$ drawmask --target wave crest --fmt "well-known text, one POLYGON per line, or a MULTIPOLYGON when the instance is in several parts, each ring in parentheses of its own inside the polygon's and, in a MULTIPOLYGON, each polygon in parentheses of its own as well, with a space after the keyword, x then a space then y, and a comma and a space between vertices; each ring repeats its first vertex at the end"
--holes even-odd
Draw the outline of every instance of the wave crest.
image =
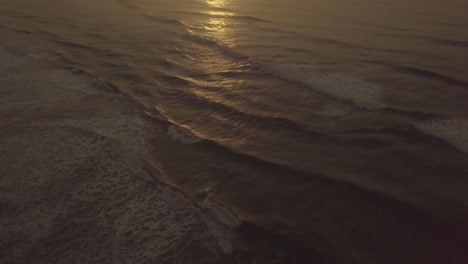
POLYGON ((324 74, 319 72, 312 67, 307 65, 287 64, 267 65, 253 64, 253 66, 270 73, 274 76, 289 81, 297 82, 309 87, 318 92, 328 95, 337 99, 349 102, 360 108, 375 110, 382 109, 387 107, 382 101, 382 91, 381 87, 370 84, 357 78, 341 74, 324 74))
POLYGON ((178 127, 174 125, 170 125, 168 129, 167 133, 172 139, 180 142, 184 144, 193 144, 199 142, 201 142, 203 139, 197 137, 192 133, 189 130, 178 127))

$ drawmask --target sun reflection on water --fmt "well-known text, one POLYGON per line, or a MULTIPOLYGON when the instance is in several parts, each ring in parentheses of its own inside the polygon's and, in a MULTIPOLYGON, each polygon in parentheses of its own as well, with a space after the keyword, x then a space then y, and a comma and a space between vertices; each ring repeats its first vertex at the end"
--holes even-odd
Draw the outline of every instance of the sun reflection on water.
POLYGON ((226 22, 225 19, 221 18, 211 18, 207 21, 207 25, 203 28, 206 30, 211 31, 221 32, 224 31, 226 26, 226 22))
POLYGON ((225 0, 207 0, 206 3, 211 6, 216 7, 224 7, 226 6, 226 2, 228 1, 225 0))
MULTIPOLYGON (((216 34, 218 38, 225 38, 224 34, 220 33, 225 33, 228 23, 225 19, 236 15, 232 12, 218 10, 214 11, 215 10, 212 10, 205 12, 212 17, 205 21, 204 29, 211 32, 216 34)), ((225 8, 229 2, 227 0, 205 0, 207 5, 213 8, 225 8)))

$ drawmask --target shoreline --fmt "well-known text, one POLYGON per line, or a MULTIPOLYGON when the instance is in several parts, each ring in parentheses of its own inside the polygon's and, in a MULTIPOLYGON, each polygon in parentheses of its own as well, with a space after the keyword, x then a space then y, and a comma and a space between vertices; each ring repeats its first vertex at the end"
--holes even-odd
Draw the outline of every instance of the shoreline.
MULTIPOLYGON (((101 58, 84 57, 85 64, 71 62, 76 56, 88 56, 87 50, 68 58, 67 49, 56 51, 53 44, 41 40, 39 35, 5 31, 6 48, 0 52, 0 98, 0 144, 6 155, 0 162, 0 173, 8 176, 0 180, 2 188, 0 205, 4 212, 1 219, 6 236, 0 240, 0 253, 6 252, 6 261, 14 263, 71 262, 72 257, 81 262, 145 262, 169 263, 173 260, 218 263, 307 263, 312 260, 322 263, 392 263, 397 260, 427 263, 449 258, 455 264, 463 258, 466 228, 444 212, 458 213, 441 205, 440 210, 430 210, 390 197, 312 173, 305 173, 250 158, 206 140, 200 143, 198 138, 169 122, 158 120, 158 103, 166 103, 151 88, 157 81, 141 84, 125 74, 125 69, 116 71, 110 66, 103 75, 99 67, 93 67, 101 58), (129 80, 121 81, 119 73, 129 80), (434 233, 434 242, 428 238, 434 233)), ((172 111, 192 111, 197 109, 197 104, 184 108, 184 99, 174 105, 172 111)), ((453 152, 449 145, 440 143, 452 156, 445 158, 451 164, 450 157, 456 157, 463 166, 463 155, 453 152)), ((428 196, 424 196, 431 208, 440 208, 428 196)), ((423 158, 420 165, 424 167, 431 159, 423 158)), ((422 141, 417 147, 433 141, 422 141)), ((412 199, 414 192, 406 191, 412 199)), ((341 166, 332 166, 339 172, 341 166)), ((271 150, 282 150, 280 146, 271 150)))
MULTIPOLYGON (((13 45, 16 52, 0 47, 0 58, 9 58, 0 62, 0 83, 10 83, 8 91, 0 87, 1 100, 10 102, 2 105, 0 143, 8 158, 0 159, 1 173, 8 175, 0 181, 9 191, 1 192, 0 206, 5 209, 1 219, 4 236, 0 241, 0 248, 7 263, 49 263, 66 262, 101 259, 102 263, 121 261, 144 263, 150 260, 165 264, 172 258, 195 261, 214 263, 234 263, 241 262, 276 263, 301 262, 312 256, 299 242, 283 236, 276 235, 250 223, 245 223, 207 197, 200 199, 184 192, 161 177, 163 173, 147 160, 146 152, 159 146, 148 146, 153 138, 186 142, 179 136, 175 138, 169 124, 160 124, 144 113, 144 107, 120 92, 118 87, 96 78, 85 71, 65 65, 47 50, 46 42, 30 48, 27 43, 34 37, 6 31, 5 34, 22 45, 13 45), (116 254, 115 243, 122 249, 139 252, 139 254, 116 254), (129 223, 120 222, 119 218, 133 218, 129 223), (94 250, 98 245, 103 244, 102 249, 94 250), (157 247, 161 244, 167 244, 162 248, 157 247)), ((316 255, 316 258, 325 260, 329 257, 316 255)))
MULTIPOLYGON (((102 85, 96 87, 95 81, 77 71, 61 69, 50 62, 57 60, 39 51, 40 56, 30 55, 39 53, 33 48, 28 50, 18 45, 16 49, 23 52, 23 56, 18 56, 4 48, 0 49, 0 80, 4 85, 1 92, 3 102, 0 142, 6 157, 1 160, 3 178, 2 205, 2 238, 0 242, 3 260, 9 263, 54 263, 107 260, 102 262, 129 261, 141 263, 151 260, 163 263, 171 258, 167 254, 182 259, 197 256, 214 260, 220 256, 230 263, 243 256, 232 252, 230 242, 216 235, 217 224, 207 222, 205 214, 178 193, 156 182, 149 184, 140 178, 150 177, 140 166, 145 145, 149 123, 134 113, 133 106, 102 85), (118 248, 136 252, 130 254, 115 252, 118 248), (134 219, 127 223, 126 219, 134 219), (96 251, 98 244, 101 249, 96 251)), ((14 40, 28 42, 20 36, 14 40)))

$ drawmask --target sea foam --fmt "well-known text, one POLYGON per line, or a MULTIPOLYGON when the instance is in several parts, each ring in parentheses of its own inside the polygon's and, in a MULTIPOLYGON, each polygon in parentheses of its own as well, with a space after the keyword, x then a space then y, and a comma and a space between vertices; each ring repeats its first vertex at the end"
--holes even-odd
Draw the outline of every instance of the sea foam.
POLYGON ((420 130, 427 134, 438 137, 451 144, 460 150, 464 152, 468 153, 468 120, 459 120, 453 119, 451 120, 435 119, 427 122, 415 124, 415 127, 420 130))
POLYGON ((363 80, 350 76, 342 74, 324 74, 319 72, 313 67, 308 65, 290 64, 282 64, 268 65, 252 64, 256 67, 271 74, 276 77, 289 81, 297 82, 309 87, 318 92, 328 95, 337 99, 353 103, 356 107, 372 110, 377 110, 387 107, 382 101, 382 88, 378 86, 368 83, 363 80))

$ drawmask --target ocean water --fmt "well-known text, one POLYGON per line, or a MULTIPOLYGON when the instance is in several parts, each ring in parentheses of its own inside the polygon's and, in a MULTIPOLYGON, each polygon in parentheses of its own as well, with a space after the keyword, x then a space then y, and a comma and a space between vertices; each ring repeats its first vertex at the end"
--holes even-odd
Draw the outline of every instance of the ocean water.
MULTIPOLYGON (((130 160, 142 153, 146 169, 155 172, 155 179, 188 197, 194 204, 213 212, 217 219, 240 236, 226 249, 220 241, 224 253, 249 250, 256 239, 267 240, 275 248, 296 248, 297 263, 468 263, 468 224, 468 2, 461 0, 436 1, 368 0, 255 0, 100 0, 1 0, 0 5, 0 28, 38 39, 50 55, 59 58, 59 66, 76 69, 90 77, 99 79, 125 96, 153 127, 141 150, 131 151, 122 156, 130 160)), ((96 105, 96 113, 104 112, 107 104, 96 105)), ((139 133, 128 133, 121 138, 138 137, 139 133)), ((256 252, 251 254, 274 254, 269 251, 256 252)), ((224 263, 222 254, 214 263, 224 263)))

